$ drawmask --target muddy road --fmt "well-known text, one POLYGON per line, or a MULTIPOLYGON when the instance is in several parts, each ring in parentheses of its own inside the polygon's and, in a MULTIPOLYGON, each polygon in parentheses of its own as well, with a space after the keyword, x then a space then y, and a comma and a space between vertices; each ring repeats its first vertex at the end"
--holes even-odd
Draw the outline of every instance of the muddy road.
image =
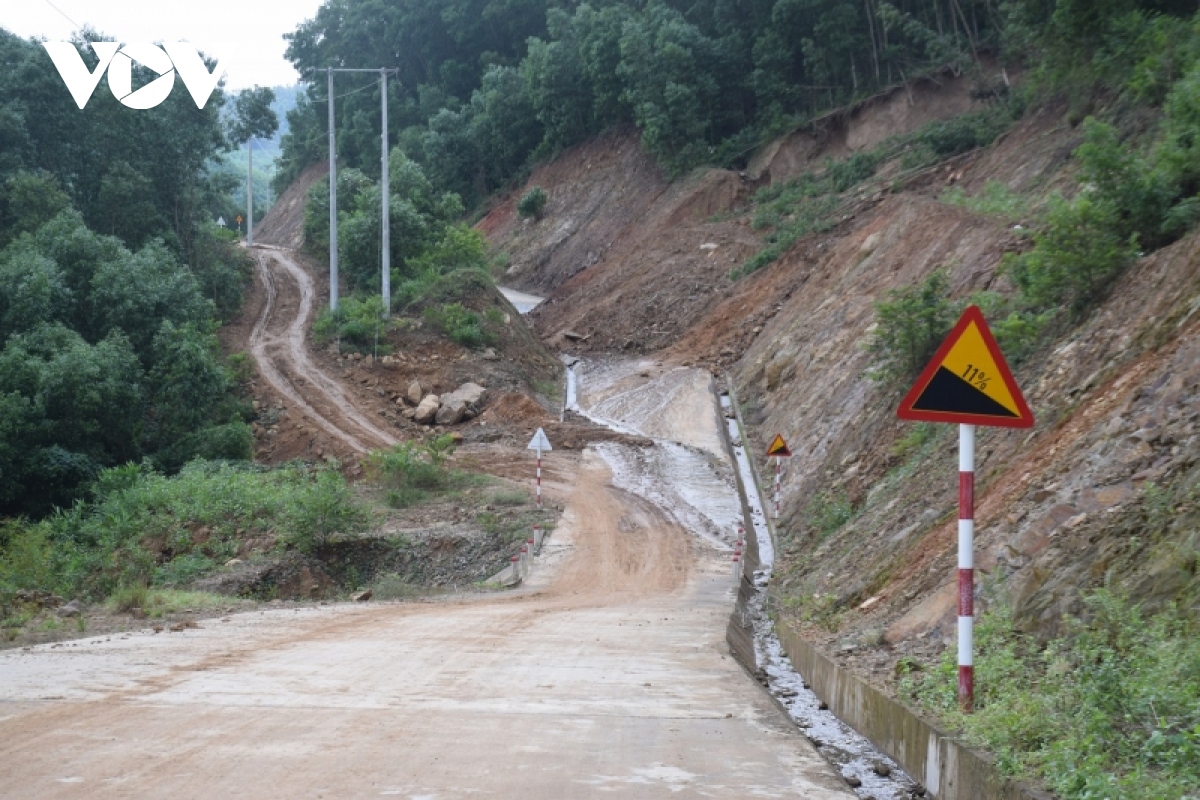
POLYGON ((256 263, 256 279, 264 287, 265 301, 250 335, 249 351, 259 373, 267 383, 315 425, 359 453, 397 443, 398 439, 380 427, 358 410, 337 381, 314 364, 307 353, 306 336, 314 309, 314 284, 310 275, 296 263, 287 250, 273 247, 257 247, 251 251, 256 263))
MULTIPOLYGON (((175 633, 144 631, 0 653, 0 795, 23 798, 126 797, 223 797, 588 798, 592 797, 851 798, 846 785, 729 654, 723 637, 733 598, 729 542, 736 503, 707 375, 697 370, 660 370, 620 364, 583 377, 580 411, 632 430, 654 433, 658 443, 649 450, 608 442, 569 459, 550 491, 565 507, 564 517, 519 591, 424 602, 319 606, 233 615, 175 633)), ((254 331, 254 358, 275 388, 359 450, 389 441, 338 395, 337 386, 308 362, 302 337, 312 305, 312 285, 284 252, 257 252, 270 297, 254 331)))

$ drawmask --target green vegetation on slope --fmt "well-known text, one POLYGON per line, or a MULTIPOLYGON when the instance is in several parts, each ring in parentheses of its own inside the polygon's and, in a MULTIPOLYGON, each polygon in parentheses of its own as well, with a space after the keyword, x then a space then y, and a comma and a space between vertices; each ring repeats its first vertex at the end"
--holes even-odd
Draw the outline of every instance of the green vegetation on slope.
POLYGON ((247 465, 195 461, 172 477, 133 464, 103 471, 92 485, 93 498, 34 523, 11 521, 0 530, 0 602, 10 598, 18 589, 51 591, 63 596, 98 600, 131 586, 171 587, 185 585, 235 555, 246 536, 276 536, 282 544, 310 552, 337 533, 357 533, 368 524, 368 515, 339 473, 331 469, 282 468, 266 471, 247 465))
MULTIPOLYGON (((765 135, 935 67, 969 68, 979 53, 1001 47, 1005 13, 995 0, 833 0, 682 3, 675 1, 586 3, 563 7, 540 0, 445 0, 391 3, 375 0, 326 3, 291 35, 288 56, 298 68, 396 66, 400 79, 389 84, 390 124, 406 154, 420 163, 440 187, 457 192, 469 206, 519 175, 531 163, 616 124, 635 124, 647 150, 675 173, 701 163, 742 164, 765 135)), ((369 172, 378 169, 379 97, 368 76, 336 76, 338 147, 342 162, 369 172)), ((284 139, 278 189, 324 155, 327 82, 317 78, 289 116, 290 132, 284 139)))
POLYGON ((902 692, 928 710, 933 711, 997 755, 999 768, 1005 775, 1039 779, 1066 800, 1105 798, 1112 800, 1172 800, 1200 796, 1200 637, 1195 622, 1172 610, 1151 614, 1127 600, 1102 589, 1085 598, 1086 620, 1072 619, 1064 636, 1043 644, 1017 628, 1006 605, 996 606, 980 618, 976 641, 976 712, 966 716, 957 710, 957 655, 949 647, 935 670, 910 672, 902 682, 902 692))

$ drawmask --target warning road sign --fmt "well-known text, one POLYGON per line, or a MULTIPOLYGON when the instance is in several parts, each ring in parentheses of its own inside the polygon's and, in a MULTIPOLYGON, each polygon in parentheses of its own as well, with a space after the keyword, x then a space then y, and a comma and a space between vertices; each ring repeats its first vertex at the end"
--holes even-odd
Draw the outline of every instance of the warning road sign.
POLYGON ((792 457, 791 452, 781 435, 776 435, 767 449, 766 457, 792 457))
POLYGON ((543 451, 553 451, 550 443, 543 429, 539 427, 527 447, 530 450, 537 450, 539 453, 543 451))
POLYGON ((1033 427, 1034 419, 978 307, 969 306, 900 405, 897 416, 906 420, 1021 428, 1033 427))

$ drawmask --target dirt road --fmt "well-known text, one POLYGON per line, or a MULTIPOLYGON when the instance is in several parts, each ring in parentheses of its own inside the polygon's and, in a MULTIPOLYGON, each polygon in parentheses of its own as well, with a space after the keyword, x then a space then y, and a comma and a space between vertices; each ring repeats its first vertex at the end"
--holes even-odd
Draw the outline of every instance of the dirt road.
POLYGON ((297 410, 325 432, 361 454, 373 448, 395 444, 398 440, 359 411, 336 380, 317 367, 308 356, 305 339, 314 305, 314 286, 312 278, 293 259, 286 249, 260 247, 252 251, 256 264, 256 278, 265 288, 265 301, 250 336, 250 353, 261 376, 297 410))
MULTIPOLYGON (((17 798, 132 797, 284 797, 529 798, 549 800, 598 797, 851 798, 850 790, 728 653, 723 634, 733 600, 728 550, 715 534, 696 535, 724 513, 711 500, 682 511, 689 491, 659 492, 658 485, 692 484, 718 493, 728 487, 705 432, 717 430, 711 414, 672 415, 637 397, 638 387, 623 378, 587 395, 595 407, 607 400, 625 424, 695 444, 655 459, 613 442, 585 452, 558 496, 567 509, 529 579, 519 592, 424 603, 325 606, 234 615, 179 632, 143 632, 0 653, 0 795, 17 798)), ((290 351, 274 379, 291 386, 304 361, 289 346, 292 331, 265 311, 256 336, 257 356, 290 351)), ((675 372, 666 376, 684 407, 703 409, 707 379, 675 372)), ((291 273, 286 258, 271 254, 260 263, 270 276, 291 273)), ((365 445, 372 430, 361 423, 353 437, 365 445)))

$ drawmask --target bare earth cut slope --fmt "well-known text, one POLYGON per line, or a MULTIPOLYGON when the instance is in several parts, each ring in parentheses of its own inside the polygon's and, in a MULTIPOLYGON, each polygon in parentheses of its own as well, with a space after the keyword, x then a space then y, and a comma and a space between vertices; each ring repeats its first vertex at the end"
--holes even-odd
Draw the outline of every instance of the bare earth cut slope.
MULTIPOLYGON (((708 169, 671 184, 642 166, 633 141, 616 133, 571 152, 531 176, 551 197, 544 220, 521 222, 503 207, 482 223, 496 252, 507 253, 514 278, 552 291, 532 317, 545 339, 573 351, 628 349, 649 352, 660 362, 702 365, 728 378, 742 401, 757 453, 778 432, 795 452, 783 481, 782 554, 773 591, 798 599, 786 617, 826 652, 887 690, 895 691, 895 662, 904 656, 933 660, 954 637, 957 463, 951 425, 909 445, 914 427, 894 419, 900 393, 870 380, 868 352, 877 303, 892 289, 916 284, 940 268, 958 299, 980 290, 1013 291, 998 268, 1004 255, 1028 247, 1017 219, 973 212, 944 201, 945 190, 957 185, 969 198, 996 181, 1017 198, 1042 198, 1055 187, 1073 184, 1066 167, 1082 136, 1061 107, 1050 106, 1026 117, 992 146, 912 174, 889 162, 848 194, 845 212, 828 231, 803 237, 774 263, 736 281, 727 274, 760 247, 746 211, 752 189, 823 167, 823 158, 861 152, 890 135, 972 107, 960 83, 887 96, 774 142, 741 174, 708 169), (817 532, 812 522, 831 503, 844 503, 852 518, 834 530, 817 532), (612 218, 575 199, 600 186, 617 212, 612 218), (619 178, 648 175, 623 204, 619 178), (592 235, 610 224, 620 233, 606 248, 592 235)), ((981 602, 1002 584, 1022 624, 1047 636, 1057 631, 1063 613, 1078 612, 1080 593, 1108 582, 1154 605, 1174 600, 1196 580, 1195 504, 1178 506, 1166 529, 1146 535, 1155 497, 1194 480, 1200 455, 1200 269, 1196 234, 1135 263, 1094 313, 1018 365, 1017 378, 1038 419, 1034 431, 981 430, 976 501, 981 602)))

